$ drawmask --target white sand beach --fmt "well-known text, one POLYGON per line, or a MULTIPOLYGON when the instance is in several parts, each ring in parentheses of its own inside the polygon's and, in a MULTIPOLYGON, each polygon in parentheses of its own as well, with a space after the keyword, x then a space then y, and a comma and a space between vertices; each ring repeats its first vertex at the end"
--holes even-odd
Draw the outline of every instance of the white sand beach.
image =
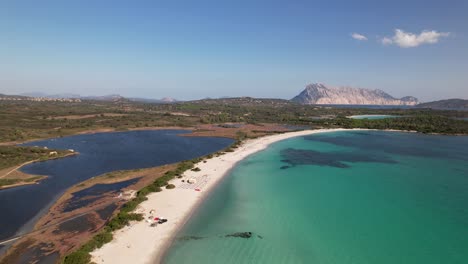
POLYGON ((168 222, 152 227, 149 221, 134 222, 129 226, 115 232, 113 241, 92 252, 92 261, 96 263, 159 263, 164 252, 177 232, 189 218, 191 213, 205 196, 236 163, 250 155, 266 148, 269 144, 289 138, 317 133, 346 130, 344 129, 325 129, 321 130, 309 130, 273 135, 245 141, 239 148, 232 152, 195 164, 201 171, 186 171, 183 180, 192 179, 196 182, 192 184, 180 181, 183 179, 175 179, 170 182, 177 188, 169 190, 165 189, 161 192, 149 194, 148 200, 139 205, 137 212, 144 214, 146 221, 150 216, 151 220, 156 217, 168 219, 168 222))

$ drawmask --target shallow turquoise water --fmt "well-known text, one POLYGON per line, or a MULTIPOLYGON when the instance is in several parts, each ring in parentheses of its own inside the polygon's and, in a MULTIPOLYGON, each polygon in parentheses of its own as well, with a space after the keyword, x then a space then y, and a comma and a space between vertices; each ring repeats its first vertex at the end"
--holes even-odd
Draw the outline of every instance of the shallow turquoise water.
POLYGON ((400 116, 388 115, 353 115, 355 116, 350 116, 350 118, 355 119, 364 119, 375 120, 389 118, 396 118, 400 116))
POLYGON ((468 137, 431 136, 408 133, 366 132, 328 133, 290 139, 273 144, 266 150, 253 155, 238 164, 215 190, 181 231, 165 258, 166 263, 362 263, 468 263, 468 137), (252 231, 254 235, 250 239, 226 237, 228 233, 252 231))

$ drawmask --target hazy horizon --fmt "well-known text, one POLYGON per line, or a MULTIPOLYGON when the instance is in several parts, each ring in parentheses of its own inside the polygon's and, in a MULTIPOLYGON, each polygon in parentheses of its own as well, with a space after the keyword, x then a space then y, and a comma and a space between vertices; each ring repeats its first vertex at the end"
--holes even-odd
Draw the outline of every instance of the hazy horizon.
MULTIPOLYGON (((30 96, 35 97, 46 97, 69 98, 78 98, 94 97, 117 96, 121 96, 125 98, 136 98, 153 100, 170 99, 174 99, 178 101, 185 101, 207 99, 220 99, 225 98, 248 97, 253 97, 249 95, 243 95, 231 96, 227 95, 214 97, 204 96, 200 95, 200 97, 196 98, 183 99, 174 97, 169 95, 167 96, 156 97, 140 96, 128 96, 121 94, 116 93, 102 94, 83 94, 70 92, 56 93, 47 93, 39 91, 32 91, 16 94, 6 94, 9 95, 30 96), (72 97, 76 95, 78 97, 72 97)), ((277 99, 282 99, 289 100, 291 99, 305 89, 305 87, 296 94, 288 98, 271 97, 265 96, 255 97, 254 98, 277 99)), ((434 101, 449 99, 466 99, 464 98, 442 98, 440 99, 431 100, 434 101)), ((419 103, 430 102, 428 101, 422 101, 418 97, 419 103)), ((355 88, 364 88, 362 87, 352 87, 355 88)), ((400 97, 395 97, 396 99, 400 99, 400 97)))
POLYGON ((362 1, 351 3, 347 1, 239 1, 233 3, 222 3, 218 1, 166 2, 141 1, 134 3, 123 1, 19 1, 0 2, 0 56, 3 62, 0 66, 0 93, 13 94, 40 92, 51 94, 71 93, 86 96, 117 94, 127 97, 158 98, 171 97, 181 100, 242 96, 290 99, 302 91, 307 84, 319 82, 330 85, 383 90, 394 97, 414 96, 422 102, 453 98, 468 99, 468 15, 468 1, 396 1, 388 2, 362 1))

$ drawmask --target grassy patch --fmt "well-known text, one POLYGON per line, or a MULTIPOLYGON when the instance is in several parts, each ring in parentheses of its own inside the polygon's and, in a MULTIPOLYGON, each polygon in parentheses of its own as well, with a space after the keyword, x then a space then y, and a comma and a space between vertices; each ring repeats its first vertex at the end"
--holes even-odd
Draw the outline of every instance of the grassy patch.
POLYGON ((16 184, 23 181, 20 179, 0 179, 0 187, 8 185, 10 185, 16 184))
POLYGON ((3 169, 20 165, 26 162, 36 160, 45 160, 53 158, 61 157, 71 152, 66 151, 49 149, 45 149, 40 147, 32 147, 10 146, 0 146, 0 169, 3 169), (58 153, 55 155, 50 155, 49 153, 54 151, 58 153))
POLYGON ((4 179, 0 179, 0 188, 3 187, 16 184, 23 183, 30 183, 35 182, 43 178, 45 178, 45 176, 34 176, 29 178, 23 179, 14 179, 8 178, 4 179))

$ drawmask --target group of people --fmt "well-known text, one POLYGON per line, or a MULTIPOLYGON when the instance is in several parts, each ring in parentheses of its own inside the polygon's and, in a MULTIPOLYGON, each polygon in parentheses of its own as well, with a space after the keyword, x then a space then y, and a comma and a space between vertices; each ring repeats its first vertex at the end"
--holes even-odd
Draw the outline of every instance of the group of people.
POLYGON ((167 222, 168 220, 164 218, 160 217, 154 217, 153 214, 155 211, 154 209, 149 212, 149 215, 146 221, 150 224, 151 227, 154 227, 158 225, 158 224, 162 224, 167 222))

